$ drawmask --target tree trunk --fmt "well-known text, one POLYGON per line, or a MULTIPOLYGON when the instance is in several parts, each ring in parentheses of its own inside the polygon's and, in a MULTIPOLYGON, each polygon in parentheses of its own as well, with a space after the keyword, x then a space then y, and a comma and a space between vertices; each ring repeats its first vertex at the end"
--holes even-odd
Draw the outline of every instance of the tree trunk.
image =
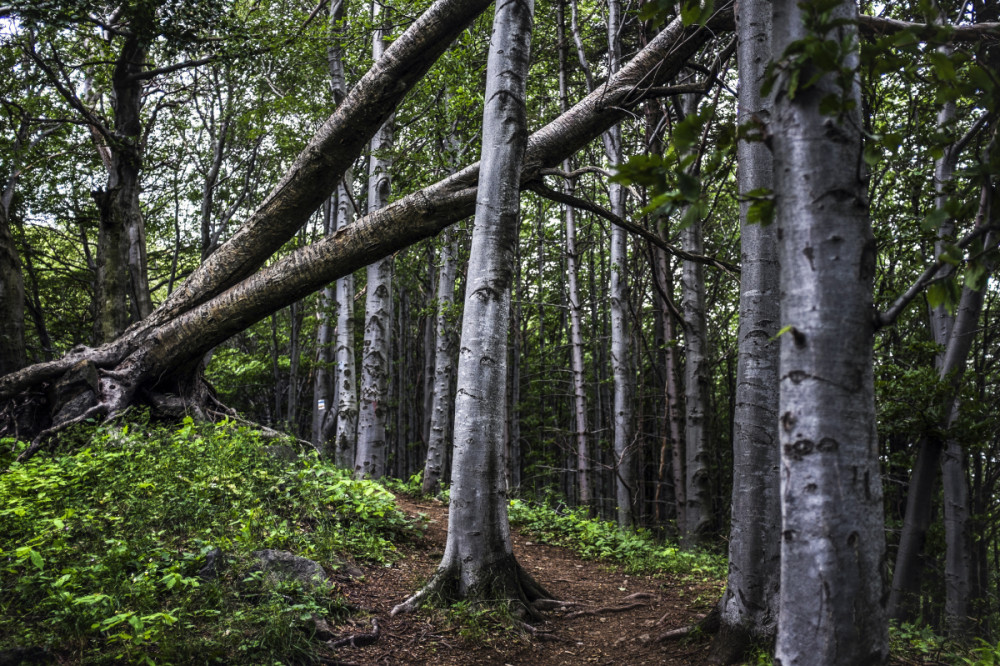
MULTIPOLYGON (((337 316, 337 331, 335 347, 336 359, 336 370, 335 381, 338 395, 335 418, 326 425, 332 433, 332 450, 327 450, 327 456, 332 458, 338 466, 349 469, 354 467, 357 436, 358 404, 355 354, 354 283, 353 273, 349 273, 336 280, 337 316)), ((342 183, 338 188, 336 200, 337 232, 349 228, 353 216, 348 191, 342 183)), ((344 179, 349 183, 354 179, 350 169, 344 179)))
POLYGON ((452 376, 454 372, 453 355, 453 325, 451 321, 454 299, 454 285, 457 266, 458 238, 455 229, 449 229, 444 232, 437 289, 436 341, 432 398, 430 435, 422 483, 423 494, 437 493, 443 473, 446 449, 450 440, 452 408, 451 389, 452 376))
POLYGON ((533 0, 497 5, 489 55, 483 124, 482 168, 470 259, 460 348, 456 402, 454 455, 447 544, 442 562, 426 588, 392 610, 393 614, 414 609, 432 591, 447 599, 475 598, 510 602, 527 613, 530 602, 546 594, 519 565, 513 555, 507 512, 507 498, 503 460, 503 435, 506 412, 507 346, 519 203, 519 179, 526 138, 525 84, 528 70, 533 0))
MULTIPOLYGON (((626 231, 617 225, 612 228, 610 292, 611 310, 611 358, 614 393, 613 413, 617 520, 620 527, 631 527, 633 522, 632 507, 636 482, 634 470, 632 443, 633 382, 631 361, 629 353, 629 333, 627 329, 628 295, 625 266, 627 260, 626 231)), ((615 75, 621 68, 621 9, 619 0, 608 0, 608 71, 615 75)), ((602 136, 608 161, 613 165, 622 163, 622 139, 620 126, 614 125, 602 136)), ((609 183, 610 211, 621 218, 625 217, 625 191, 619 183, 609 183)))
MULTIPOLYGON (((335 413, 332 375, 334 350, 332 344, 333 330, 330 324, 331 314, 335 305, 335 290, 328 285, 323 287, 317 300, 316 365, 313 384, 313 394, 311 440, 317 451, 323 451, 325 447, 323 432, 324 421, 329 413, 335 413)), ((329 201, 323 205, 324 235, 329 235, 335 231, 335 200, 329 201)))
MULTIPOLYGON (((884 663, 888 653, 888 626, 885 606, 884 529, 878 441, 875 432, 872 295, 876 253, 866 195, 867 176, 862 155, 860 87, 855 72, 843 90, 832 73, 825 73, 812 85, 789 98, 786 75, 782 75, 776 87, 773 146, 781 284, 781 322, 789 328, 781 339, 780 423, 782 540, 779 613, 776 658, 783 666, 800 664, 857 665, 884 663), (846 103, 838 115, 824 115, 819 107, 830 96, 846 103)), ((845 1, 831 9, 835 27, 820 36, 808 28, 804 13, 819 9, 790 0, 773 2, 773 53, 781 53, 796 40, 829 39, 855 47, 836 65, 854 73, 858 67, 855 3, 845 1)))
MULTIPOLYGON (((571 367, 574 404, 578 505, 589 506, 592 500, 590 485, 590 457, 588 440, 587 413, 584 372, 582 328, 582 306, 578 284, 579 268, 579 255, 576 242, 575 210, 565 204, 563 210, 566 232, 567 282, 570 328, 571 367)), ((559 44, 559 80, 560 112, 565 113, 569 108, 566 75, 567 47, 564 24, 564 0, 557 5, 557 40, 559 44)), ((566 194, 573 195, 573 180, 567 180, 564 187, 566 194)), ((572 171, 570 160, 565 160, 562 165, 563 171, 572 171)))
MULTIPOLYGON (((778 422, 779 346, 775 340, 780 320, 780 271, 777 254, 778 241, 776 224, 748 223, 749 201, 740 202, 741 249, 741 277, 736 398, 733 420, 733 481, 727 588, 720 602, 720 629, 713 643, 712 656, 716 663, 736 663, 753 642, 769 646, 777 632, 780 558, 780 535, 778 422)), ((771 101, 760 94, 766 66, 771 60, 771 4, 760 0, 742 0, 736 14, 740 87, 738 125, 751 122, 754 118, 767 119, 771 114, 771 101)), ((739 194, 744 197, 750 191, 773 188, 773 165, 770 151, 762 142, 740 141, 737 148, 739 194)))
MULTIPOLYGON (((20 370, 28 363, 25 345, 24 310, 25 297, 23 272, 17 246, 11 230, 11 210, 20 167, 16 162, 12 166, 0 198, 0 376, 20 370)), ((23 122, 15 138, 13 154, 15 161, 19 157, 20 148, 26 138, 27 124, 23 122)))
MULTIPOLYGON (((704 266, 692 261, 684 261, 682 267, 682 310, 685 322, 684 342, 685 442, 685 511, 683 541, 688 548, 700 545, 704 540, 711 525, 712 511, 707 462, 707 424, 709 392, 707 326, 704 300, 705 296, 704 266)), ((701 221, 697 220, 681 232, 681 245, 686 252, 703 254, 701 221)))
MULTIPOLYGON (((388 393, 392 365, 391 352, 393 259, 391 255, 368 265, 367 273, 365 321, 355 474, 360 478, 380 478, 385 475, 386 454, 386 422, 389 404, 388 393)), ((371 140, 369 168, 368 214, 379 211, 389 202, 390 182, 393 116, 390 116, 371 140)), ((385 52, 388 35, 388 17, 381 5, 373 1, 372 8, 376 28, 373 37, 373 58, 377 62, 385 52)))
POLYGON ((127 38, 117 58, 112 76, 114 119, 114 143, 106 147, 108 154, 108 179, 105 189, 93 193, 99 212, 99 227, 97 260, 95 333, 99 342, 114 340, 124 331, 129 321, 128 302, 132 307, 131 318, 137 321, 146 318, 153 310, 149 291, 146 263, 145 230, 139 202, 140 178, 143 157, 141 143, 142 123, 140 115, 142 96, 142 81, 134 77, 145 68, 146 48, 140 38, 134 35, 127 38))

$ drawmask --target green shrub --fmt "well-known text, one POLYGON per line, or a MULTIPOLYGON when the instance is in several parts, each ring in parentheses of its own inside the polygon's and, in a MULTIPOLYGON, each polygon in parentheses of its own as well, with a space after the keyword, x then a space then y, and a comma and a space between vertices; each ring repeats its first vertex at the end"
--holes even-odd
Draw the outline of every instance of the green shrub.
MULTIPOLYGON (((393 497, 375 482, 353 480, 350 473, 318 460, 313 453, 287 463, 268 453, 256 432, 228 423, 196 425, 189 418, 176 430, 144 423, 118 427, 81 428, 62 439, 80 448, 73 452, 38 455, 26 464, 12 463, 0 482, 0 646, 41 646, 84 664, 120 659, 127 663, 311 661, 314 650, 308 636, 311 617, 341 614, 344 601, 331 589, 304 590, 291 584, 271 585, 250 574, 253 551, 272 547, 330 564, 338 553, 380 562, 395 558, 394 542, 411 534, 410 524, 395 506, 393 497), (208 553, 219 547, 229 562, 217 580, 204 580, 198 575, 208 553)), ((5 450, 24 446, 7 440, 5 450)))

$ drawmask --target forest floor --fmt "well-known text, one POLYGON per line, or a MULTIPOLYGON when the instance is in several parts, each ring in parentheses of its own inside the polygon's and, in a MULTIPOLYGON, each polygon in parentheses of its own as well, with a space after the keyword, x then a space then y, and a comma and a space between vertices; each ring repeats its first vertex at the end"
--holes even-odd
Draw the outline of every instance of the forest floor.
POLYGON ((339 584, 340 592, 369 615, 353 617, 353 622, 333 628, 342 635, 371 632, 370 617, 378 618, 382 632, 378 641, 367 647, 341 647, 336 658, 345 663, 363 664, 506 665, 529 664, 540 666, 563 664, 705 664, 709 645, 707 638, 657 641, 664 632, 693 624, 709 611, 720 591, 709 584, 693 584, 677 578, 627 574, 612 564, 583 559, 567 549, 537 543, 528 535, 513 527, 514 552, 521 565, 560 601, 577 603, 566 610, 545 612, 546 622, 532 625, 545 634, 544 640, 520 630, 481 620, 467 611, 463 620, 455 611, 427 610, 390 618, 391 608, 406 599, 427 580, 441 560, 447 532, 448 506, 436 500, 415 500, 401 495, 397 503, 409 516, 425 516, 426 532, 416 544, 405 546, 403 557, 390 566, 364 566, 365 578, 339 584), (575 611, 597 611, 571 617, 575 611), (624 611, 608 610, 628 606, 624 611))

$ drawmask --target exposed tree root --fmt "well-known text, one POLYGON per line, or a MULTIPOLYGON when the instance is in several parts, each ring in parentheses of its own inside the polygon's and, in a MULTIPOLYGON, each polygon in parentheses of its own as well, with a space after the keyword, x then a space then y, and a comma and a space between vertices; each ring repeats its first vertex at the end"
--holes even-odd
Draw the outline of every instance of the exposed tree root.
POLYGON ((547 642, 568 642, 567 640, 547 631, 543 631, 527 623, 522 622, 520 626, 525 631, 529 633, 534 638, 540 641, 547 642))
POLYGON ((372 618, 373 631, 370 633, 357 634, 336 640, 328 641, 327 645, 332 648, 349 647, 364 647, 374 644, 379 638, 381 634, 381 628, 377 618, 372 618))
POLYGON ((486 604, 500 602, 510 603, 510 612, 520 619, 528 618, 538 621, 544 619, 532 603, 541 599, 551 602, 552 596, 523 569, 511 554, 505 561, 496 563, 489 567, 477 567, 473 575, 469 570, 463 571, 462 562, 455 558, 442 564, 424 587, 405 601, 393 608, 391 615, 415 611, 431 597, 445 603, 466 599, 479 600, 486 604), (470 585, 469 580, 475 581, 470 585))
MULTIPOLYGON (((721 616, 717 605, 709 613, 694 624, 679 628, 667 631, 659 635, 655 640, 659 642, 683 638, 697 632, 703 632, 709 634, 713 634, 720 630, 721 616)), ((668 617, 665 615, 655 624, 659 625, 668 617)))
POLYGON ((583 602, 571 601, 562 601, 554 599, 543 598, 534 601, 532 604, 537 611, 566 611, 568 608, 588 605, 583 602))
POLYGON ((602 607, 594 609, 582 610, 570 613, 565 616, 566 619, 574 619, 580 617, 622 612, 647 606, 646 604, 637 602, 621 606, 609 607, 602 607))
POLYGON ((709 653, 708 663, 725 666, 743 662, 746 655, 754 644, 754 637, 746 627, 737 627, 720 622, 719 629, 713 638, 709 653))

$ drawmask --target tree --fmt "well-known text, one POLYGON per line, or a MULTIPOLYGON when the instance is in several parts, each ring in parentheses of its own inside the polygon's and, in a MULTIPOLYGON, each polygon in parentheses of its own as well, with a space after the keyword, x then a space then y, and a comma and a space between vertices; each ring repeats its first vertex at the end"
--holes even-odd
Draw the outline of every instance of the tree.
MULTIPOLYGON (((386 450, 386 418, 388 406, 388 384, 391 371, 390 348, 390 337, 392 326, 392 284, 393 258, 389 255, 367 266, 365 322, 356 459, 354 465, 356 474, 360 477, 380 478, 385 474, 386 450)), ((368 212, 377 211, 386 205, 389 199, 391 160, 388 153, 392 148, 393 120, 390 116, 371 140, 368 181, 368 212)), ((388 10, 373 1, 372 9, 376 26, 373 36, 373 56, 377 61, 384 52, 389 34, 388 10)))
POLYGON ((779 430, 781 453, 781 589, 776 658, 782 664, 876 664, 887 659, 888 640, 885 590, 883 505, 874 409, 873 352, 874 326, 872 296, 876 252, 868 210, 865 163, 862 157, 861 99, 857 76, 857 11, 853 2, 805 3, 783 0, 773 3, 773 49, 783 55, 776 77, 773 146, 779 259, 781 263, 781 323, 779 430), (833 72, 795 58, 796 50, 814 44, 834 49, 833 72))
POLYGON ((507 343, 520 195, 520 172, 527 140, 525 98, 534 5, 532 0, 497 4, 487 70, 481 165, 460 348, 455 406, 454 455, 446 548, 441 564, 424 589, 393 609, 393 614, 413 610, 431 593, 441 593, 445 598, 506 600, 522 613, 530 612, 530 602, 549 596, 520 566, 513 555, 508 519, 504 455, 504 424, 506 417, 507 343))
MULTIPOLYGON (((778 618, 780 539, 778 423, 779 349, 775 337, 779 328, 779 275, 777 226, 761 216, 767 200, 757 202, 752 212, 750 199, 740 203, 741 261, 739 348, 733 435, 733 475, 732 508, 727 585, 720 603, 720 630, 713 644, 713 659, 722 663, 735 663, 753 640, 768 645, 775 636, 778 618)), ((770 99, 760 94, 766 67, 771 60, 771 5, 765 1, 743 0, 736 11, 740 87, 737 124, 748 129, 771 118, 770 99)), ((742 197, 769 193, 774 185, 771 153, 763 141, 743 137, 737 144, 739 191, 742 197)))

